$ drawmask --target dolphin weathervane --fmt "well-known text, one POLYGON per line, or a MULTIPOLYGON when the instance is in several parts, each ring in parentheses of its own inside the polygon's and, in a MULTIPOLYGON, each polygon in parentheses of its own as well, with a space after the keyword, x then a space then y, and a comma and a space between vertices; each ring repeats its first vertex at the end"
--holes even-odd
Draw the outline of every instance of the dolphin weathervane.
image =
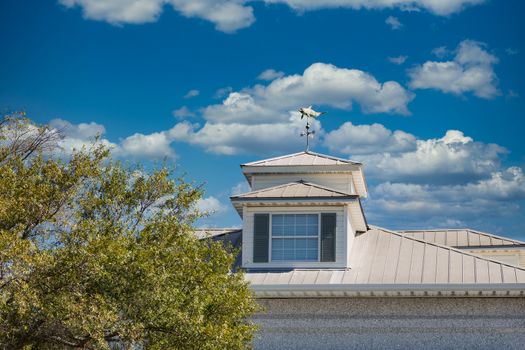
POLYGON ((303 107, 298 110, 301 114, 301 118, 302 120, 305 116, 306 118, 306 122, 305 131, 301 133, 301 136, 306 136, 306 150, 308 153, 309 149, 309 141, 310 135, 314 135, 315 134, 315 130, 309 130, 311 129, 310 122, 310 118, 316 119, 317 118, 322 115, 326 113, 327 112, 318 112, 313 109, 311 105, 308 107, 303 107))

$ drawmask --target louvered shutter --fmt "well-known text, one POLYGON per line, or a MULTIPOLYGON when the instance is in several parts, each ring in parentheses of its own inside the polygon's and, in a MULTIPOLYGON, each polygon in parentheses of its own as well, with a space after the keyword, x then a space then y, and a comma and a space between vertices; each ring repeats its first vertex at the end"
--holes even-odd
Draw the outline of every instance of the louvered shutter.
POLYGON ((254 229, 253 252, 253 263, 263 263, 268 262, 269 248, 269 214, 254 214, 254 229))
POLYGON ((321 213, 321 262, 335 262, 336 254, 335 255, 336 241, 336 213, 321 213))

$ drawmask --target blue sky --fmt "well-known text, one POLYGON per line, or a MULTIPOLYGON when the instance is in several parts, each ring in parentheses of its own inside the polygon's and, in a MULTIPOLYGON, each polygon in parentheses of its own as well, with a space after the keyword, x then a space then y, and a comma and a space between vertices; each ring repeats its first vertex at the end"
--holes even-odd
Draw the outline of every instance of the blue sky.
POLYGON ((371 194, 364 204, 369 222, 391 228, 467 227, 525 239, 525 126, 524 81, 525 25, 520 17, 525 11, 523 1, 457 0, 318 0, 243 1, 239 0, 51 0, 33 1, 5 0, 0 3, 0 106, 4 109, 23 109, 36 121, 66 128, 65 150, 82 145, 99 132, 118 158, 148 164, 166 158, 191 180, 205 184, 206 194, 200 206, 217 212, 201 224, 213 226, 239 226, 240 220, 229 203, 230 194, 246 190, 239 163, 303 150, 304 139, 298 137, 302 124, 294 110, 309 103, 327 112, 316 125, 315 151, 364 161, 371 194))

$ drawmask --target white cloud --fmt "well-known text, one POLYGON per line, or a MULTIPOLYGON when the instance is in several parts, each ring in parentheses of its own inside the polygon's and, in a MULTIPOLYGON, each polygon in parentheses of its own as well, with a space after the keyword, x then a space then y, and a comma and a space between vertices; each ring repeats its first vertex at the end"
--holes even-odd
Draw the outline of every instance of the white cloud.
POLYGON ((394 81, 378 82, 371 74, 355 69, 340 68, 330 64, 322 63, 315 63, 305 69, 302 75, 297 74, 285 76, 274 80, 268 85, 256 85, 252 88, 247 90, 256 100, 258 104, 281 109, 294 109, 298 106, 312 104, 329 106, 342 109, 351 109, 353 103, 357 103, 365 113, 386 113, 409 114, 407 105, 413 99, 413 95, 398 83, 394 81))
POLYGON ((461 131, 450 130, 441 138, 437 139, 417 140, 415 150, 404 152, 382 152, 379 147, 377 153, 354 157, 366 164, 367 172, 371 177, 393 181, 404 181, 409 180, 413 182, 456 183, 480 179, 497 170, 500 166, 501 156, 507 153, 506 149, 495 144, 487 144, 475 141, 471 138, 464 135, 461 131))
POLYGON ((510 47, 505 49, 505 53, 510 56, 512 56, 517 54, 520 52, 517 49, 511 48, 510 47))
POLYGON ((284 3, 296 10, 306 11, 307 10, 314 10, 328 8, 346 8, 358 10, 359 9, 381 9, 398 8, 402 10, 412 11, 417 10, 426 10, 434 14, 445 16, 461 11, 468 6, 482 3, 486 0, 265 0, 266 3, 284 3))
POLYGON ((450 53, 446 46, 441 46, 436 48, 435 48, 430 52, 434 55, 439 58, 443 58, 449 55, 450 53))
POLYGON ((428 61, 421 65, 414 67, 408 72, 411 79, 410 86, 415 89, 436 89, 446 93, 461 95, 468 92, 472 92, 475 96, 488 99, 493 98, 499 94, 497 87, 498 79, 493 69, 493 65, 498 62, 498 59, 487 51, 485 45, 481 43, 469 40, 465 40, 459 44, 453 61, 435 62, 437 61, 428 61))
POLYGON ((67 137, 75 138, 80 139, 88 139, 96 137, 98 135, 103 135, 106 131, 104 126, 95 122, 74 124, 66 120, 57 118, 50 121, 49 124, 50 127, 56 129, 61 132, 67 137))
MULTIPOLYGON (((255 21, 253 7, 248 5, 249 1, 245 0, 110 0, 58 0, 59 3, 68 8, 78 7, 82 9, 83 17, 87 19, 105 21, 115 25, 148 23, 157 21, 166 6, 170 6, 182 15, 189 18, 199 18, 213 23, 217 30, 230 33, 252 25, 255 21)), ((285 4, 298 11, 316 10, 330 8, 369 9, 383 9, 398 8, 402 10, 425 10, 436 15, 446 16, 461 11, 466 7, 484 2, 484 0, 258 0, 267 3, 278 3, 285 4)))
POLYGON ((518 98, 520 96, 519 93, 518 93, 512 89, 509 89, 506 95, 506 98, 509 99, 518 98))
POLYGON ((58 0, 61 4, 69 8, 78 6, 82 9, 84 18, 105 21, 116 25, 128 23, 135 24, 151 22, 155 22, 162 12, 165 5, 170 5, 183 16, 191 18, 200 18, 213 23, 218 30, 226 32, 233 32, 239 29, 250 26, 255 20, 252 7, 244 5, 244 1, 240 0, 113 0, 109 1, 105 0, 58 0))
POLYGON ((69 8, 77 6, 82 8, 84 18, 98 20, 106 21, 113 24, 130 23, 136 24, 140 23, 155 22, 162 11, 165 1, 161 0, 115 0, 111 1, 99 0, 57 0, 64 6, 69 8))
POLYGON ((75 150, 79 150, 83 148, 89 149, 95 140, 96 136, 99 136, 97 143, 110 148, 113 154, 118 157, 155 158, 174 158, 176 155, 171 146, 174 137, 167 131, 156 132, 149 134, 136 133, 125 138, 118 143, 114 143, 103 137, 105 132, 105 127, 95 122, 74 124, 66 120, 60 119, 54 119, 49 122, 49 126, 55 130, 60 131, 63 135, 63 139, 59 141, 59 145, 62 149, 64 154, 70 154, 75 150))
POLYGON ((387 152, 392 153, 416 151, 416 137, 408 133, 399 130, 391 131, 380 124, 364 125, 354 125, 350 122, 346 122, 337 129, 327 133, 324 139, 324 145, 334 152, 354 155, 378 153, 379 152, 387 152))
POLYGON ((284 72, 280 71, 277 71, 273 69, 268 69, 264 71, 257 77, 257 79, 262 80, 270 81, 275 79, 283 77, 285 75, 284 72))
POLYGON ((233 88, 229 86, 227 87, 217 89, 213 96, 214 99, 219 99, 223 98, 231 92, 233 91, 233 88))
POLYGON ((170 145, 172 141, 168 132, 163 131, 161 132, 157 132, 145 135, 146 134, 136 133, 127 137, 121 142, 120 153, 123 155, 148 158, 161 158, 166 157, 171 158, 175 157, 175 153, 170 145))
POLYGON ((190 117, 194 117, 196 114, 190 110, 187 106, 183 106, 177 109, 172 112, 173 116, 179 118, 190 117))
POLYGON ((196 89, 192 89, 188 91, 183 97, 186 99, 192 98, 198 96, 200 93, 200 91, 196 89))
POLYGON ((337 129, 324 133, 323 145, 335 153, 351 155, 353 159, 361 161, 365 164, 366 172, 370 178, 386 181, 407 181, 419 183, 435 183, 448 184, 463 183, 482 179, 497 171, 500 167, 502 157, 508 153, 506 149, 498 145, 479 142, 457 130, 449 130, 440 138, 418 139, 412 134, 399 130, 390 130, 380 124, 362 125, 355 125, 350 122, 346 122, 337 129))
POLYGON ((403 64, 407 60, 408 56, 403 55, 399 55, 399 56, 392 57, 388 57, 388 60, 392 63, 399 65, 403 64))
POLYGON ((389 16, 385 21, 386 24, 389 25, 392 30, 397 30, 402 28, 403 26, 403 25, 399 20, 398 18, 393 16, 389 16))
POLYGON ((228 207, 219 201, 216 197, 210 196, 208 197, 199 199, 196 204, 196 207, 198 211, 202 213, 213 214, 218 214, 223 213, 228 210, 228 207))
POLYGON ((415 227, 450 227, 467 226, 473 223, 482 222, 488 218, 493 221, 498 217, 508 217, 516 214, 519 209, 517 201, 525 199, 525 183, 523 169, 515 167, 505 169, 488 174, 489 178, 457 185, 449 185, 398 183, 386 182, 372 188, 371 198, 366 205, 370 218, 383 223, 406 228, 415 227))
POLYGON ((282 119, 282 116, 273 109, 259 104, 255 100, 253 96, 247 93, 232 92, 221 104, 213 105, 209 106, 204 109, 204 115, 207 120, 211 122, 223 123, 236 122, 242 122, 250 124, 261 124, 282 119))
MULTIPOLYGON (((176 124, 170 131, 174 141, 186 142, 203 148, 207 151, 213 153, 230 155, 243 153, 260 154, 265 154, 283 152, 290 152, 302 149, 305 140, 299 136, 304 127, 304 122, 301 121, 297 113, 293 113, 288 120, 269 124, 267 123, 256 124, 228 123, 206 123, 203 127, 199 129, 198 125, 193 125, 186 122, 176 124)), ((318 135, 322 135, 322 130, 319 121, 312 121, 312 128, 316 130, 318 135)), ((317 141, 313 140, 314 145, 317 141)))
POLYGON ((104 126, 95 122, 74 124, 64 119, 57 118, 49 121, 49 127, 61 133, 63 137, 58 143, 58 145, 62 150, 63 153, 67 155, 76 150, 80 150, 83 148, 89 149, 94 143, 97 136, 100 137, 97 141, 98 144, 104 145, 110 148, 114 151, 118 149, 117 145, 102 137, 106 131, 104 126))
MULTIPOLYGON (((211 105, 202 109, 202 115, 206 121, 203 126, 187 123, 179 123, 169 132, 174 141, 185 142, 202 147, 207 151, 220 154, 260 153, 275 153, 302 149, 305 141, 299 137, 304 125, 295 109, 299 106, 313 104, 348 110, 357 102, 365 113, 388 113, 409 114, 407 105, 414 96, 395 81, 381 83, 368 73, 353 69, 339 68, 329 64, 315 63, 306 69, 303 73, 276 78, 266 85, 260 84, 231 93, 219 104, 211 105)), ((323 130, 319 121, 315 121, 312 125, 317 132, 314 143, 322 137, 323 130)))
POLYGON ((236 184, 236 185, 232 187, 231 192, 231 196, 233 196, 249 192, 251 189, 247 182, 245 181, 243 181, 236 184))

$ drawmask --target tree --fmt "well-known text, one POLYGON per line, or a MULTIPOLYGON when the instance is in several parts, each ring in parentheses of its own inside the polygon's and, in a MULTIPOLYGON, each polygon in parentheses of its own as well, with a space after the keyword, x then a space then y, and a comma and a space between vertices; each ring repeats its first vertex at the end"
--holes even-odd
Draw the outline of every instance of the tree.
POLYGON ((201 190, 179 178, 173 180, 173 172, 164 167, 149 173, 143 170, 130 168, 112 160, 107 149, 95 143, 89 148, 76 152, 66 159, 54 156, 59 138, 54 130, 35 125, 20 115, 10 115, 1 122, 0 131, 0 349, 105 349, 113 348, 148 349, 240 349, 250 347, 254 329, 248 318, 256 309, 256 304, 241 272, 231 272, 235 252, 217 243, 195 239, 192 226, 200 214, 195 210, 195 202, 201 197, 201 190))

